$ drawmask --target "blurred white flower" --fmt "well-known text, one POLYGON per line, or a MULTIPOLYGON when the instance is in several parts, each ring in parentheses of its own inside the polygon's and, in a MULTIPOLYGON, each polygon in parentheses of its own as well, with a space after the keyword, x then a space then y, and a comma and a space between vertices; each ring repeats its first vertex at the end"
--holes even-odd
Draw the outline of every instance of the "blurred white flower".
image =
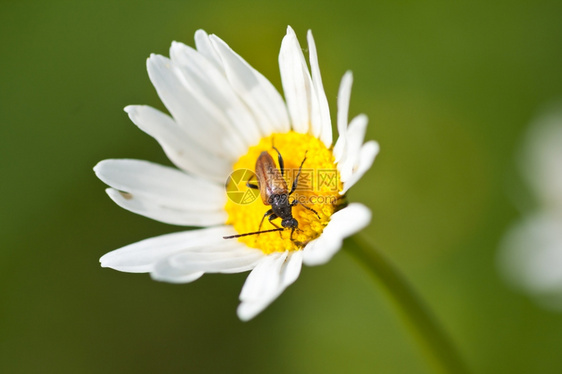
POLYGON ((519 161, 522 173, 528 183, 537 203, 535 211, 526 215, 518 222, 512 226, 503 239, 498 258, 501 271, 512 285, 527 292, 542 306, 562 311, 562 103, 557 103, 546 109, 530 125, 519 161))
MULTIPOLYGON (((330 113, 320 74, 313 34, 308 33, 309 69, 294 31, 289 27, 281 45, 279 62, 286 103, 271 83, 231 49, 224 41, 201 30, 195 33, 196 49, 174 41, 170 50, 170 58, 152 54, 147 63, 149 77, 171 116, 146 106, 130 106, 125 109, 134 123, 158 141, 177 169, 138 160, 104 160, 95 167, 96 176, 112 187, 106 191, 118 205, 133 212, 166 223, 204 228, 165 235, 144 240, 110 252, 100 259, 102 266, 126 272, 149 273, 156 280, 178 283, 192 282, 206 273, 231 273, 251 271, 241 292, 238 316, 245 321, 252 318, 263 310, 297 279, 302 264, 317 265, 327 262, 340 248, 344 238, 364 228, 370 220, 370 211, 364 206, 356 203, 345 206, 343 195, 370 168, 378 151, 378 144, 372 140, 363 144, 367 123, 367 117, 361 114, 348 123, 348 112, 352 81, 351 73, 344 74, 338 97, 337 127, 340 136, 333 146, 330 113), (307 198, 308 209, 302 204, 292 205, 292 214, 298 221, 298 229, 244 236, 236 239, 226 239, 222 237, 258 231, 266 211, 271 207, 259 199, 251 203, 228 200, 224 183, 235 170, 253 170, 259 155, 267 151, 277 158, 276 148, 283 155, 288 189, 292 183, 287 171, 295 171, 303 164, 310 176, 321 177, 313 172, 323 170, 330 179, 314 179, 314 191, 299 191, 299 198, 307 198)), ((276 215, 268 215, 275 222, 276 215)))

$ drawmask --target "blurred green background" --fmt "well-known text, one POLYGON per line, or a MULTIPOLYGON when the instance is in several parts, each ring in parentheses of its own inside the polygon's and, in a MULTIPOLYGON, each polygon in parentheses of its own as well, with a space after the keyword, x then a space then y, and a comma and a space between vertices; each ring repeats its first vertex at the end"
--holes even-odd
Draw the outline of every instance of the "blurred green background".
POLYGON ((300 279, 257 319, 242 324, 235 315, 238 295, 246 275, 207 275, 193 284, 175 285, 153 282, 147 274, 133 275, 100 268, 98 258, 108 251, 141 239, 182 229, 149 220, 116 207, 104 193, 105 185, 95 177, 91 167, 104 158, 137 158, 170 164, 156 142, 132 125, 121 108, 129 104, 147 104, 163 109, 146 73, 145 60, 151 52, 167 55, 172 39, 193 45, 193 33, 199 28, 217 34, 280 88, 277 54, 288 23, 294 27, 304 48, 306 29, 314 30, 325 87, 333 110, 340 78, 348 68, 355 74, 351 114, 366 113, 370 119, 368 138, 379 140, 382 150, 371 171, 350 193, 350 200, 364 202, 374 211, 368 233, 425 298, 458 345, 475 373, 559 373, 562 368, 562 315, 544 310, 503 282, 496 268, 497 246, 505 230, 520 215, 513 197, 527 195, 513 161, 528 122, 543 104, 562 95, 562 3, 558 1, 426 1, 265 2, 237 1, 5 1, 0 2, 0 125, 1 216, 0 227, 0 373, 431 373, 418 349, 384 292, 344 250, 325 266, 303 269, 300 279))

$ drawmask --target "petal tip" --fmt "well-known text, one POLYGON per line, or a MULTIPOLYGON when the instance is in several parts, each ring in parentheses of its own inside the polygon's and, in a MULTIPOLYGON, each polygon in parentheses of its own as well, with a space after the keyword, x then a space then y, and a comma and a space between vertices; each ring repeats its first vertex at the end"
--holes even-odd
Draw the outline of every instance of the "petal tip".
POLYGON ((199 36, 208 36, 207 32, 203 29, 197 29, 194 34, 196 37, 199 36))
POLYGON ((247 322, 254 318, 261 312, 263 308, 256 307, 256 303, 244 302, 243 302, 238 306, 237 310, 237 314, 240 320, 244 322, 247 322))
POLYGON ((100 165, 103 161, 104 160, 100 161, 97 163, 96 164, 93 168, 94 173, 97 175, 98 171, 99 171, 100 165))
POLYGON ((341 82, 340 87, 344 85, 344 84, 347 85, 351 86, 353 82, 353 74, 351 70, 347 70, 344 74, 341 82))

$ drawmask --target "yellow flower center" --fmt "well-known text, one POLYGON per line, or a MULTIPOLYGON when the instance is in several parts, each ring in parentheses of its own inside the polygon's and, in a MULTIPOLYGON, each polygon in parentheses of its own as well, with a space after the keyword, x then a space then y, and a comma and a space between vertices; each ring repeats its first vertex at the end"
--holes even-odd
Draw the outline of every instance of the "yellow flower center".
POLYGON ((306 244, 320 235, 339 205, 343 203, 343 198, 339 193, 342 187, 332 152, 318 139, 310 135, 291 132, 281 134, 274 134, 261 140, 257 145, 251 147, 233 166, 233 171, 226 184, 228 198, 225 208, 228 215, 227 224, 233 225, 239 235, 261 231, 274 230, 276 226, 283 230, 242 236, 237 239, 251 247, 259 249, 268 254, 276 251, 297 250, 302 249, 306 244), (255 164, 263 151, 268 153, 273 161, 273 166, 278 172, 266 169, 262 157, 260 166, 255 164), (270 200, 272 190, 287 194, 278 198, 277 203, 270 200), (277 154, 276 147, 285 162, 282 178, 277 154), (285 207, 285 216, 274 214, 275 205, 285 207), (291 215, 299 225, 294 229, 289 223, 291 215), (296 189, 290 193, 296 179, 296 189), (288 219, 285 225, 281 224, 284 219, 288 219))

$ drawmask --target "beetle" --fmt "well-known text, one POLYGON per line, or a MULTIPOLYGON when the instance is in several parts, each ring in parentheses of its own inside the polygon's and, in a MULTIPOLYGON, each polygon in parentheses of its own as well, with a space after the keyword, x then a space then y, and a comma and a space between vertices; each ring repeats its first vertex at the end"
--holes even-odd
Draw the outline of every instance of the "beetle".
POLYGON ((288 198, 293 194, 296 189, 303 164, 306 160, 306 154, 300 165, 298 172, 294 180, 290 191, 288 191, 287 183, 284 179, 284 162, 281 154, 277 148, 273 146, 278 155, 278 160, 279 168, 278 170, 273 159, 270 154, 266 151, 261 152, 256 162, 255 170, 255 174, 258 184, 254 184, 249 181, 246 183, 247 187, 254 189, 259 189, 261 198, 264 205, 272 207, 264 215, 261 220, 258 230, 259 231, 223 237, 225 239, 229 239, 252 235, 257 235, 264 233, 291 229, 291 240, 293 241, 294 230, 298 230, 298 221, 292 216, 292 208, 298 204, 315 213, 320 220, 320 217, 316 211, 295 199, 291 203, 288 198), (266 216, 271 224, 277 228, 274 229, 261 231, 262 224, 266 216), (277 218, 281 219, 281 228, 272 221, 277 218))

